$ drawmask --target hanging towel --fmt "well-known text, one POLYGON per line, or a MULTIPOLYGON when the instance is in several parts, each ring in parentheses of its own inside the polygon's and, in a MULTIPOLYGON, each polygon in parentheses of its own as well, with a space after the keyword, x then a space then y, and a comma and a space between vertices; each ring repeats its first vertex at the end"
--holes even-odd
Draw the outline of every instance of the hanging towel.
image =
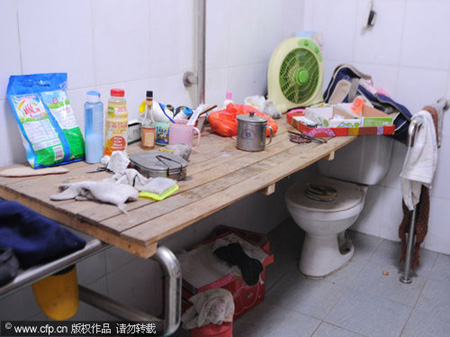
MULTIPOLYGON (((428 222, 430 206, 430 202, 429 189, 424 186, 423 185, 418 206, 417 204, 416 224, 415 229, 414 254, 411 258, 411 269, 413 270, 420 265, 420 246, 423 242, 428 231, 428 222)), ((399 237, 401 240, 401 250, 400 263, 404 263, 406 258, 407 240, 407 234, 409 235, 413 212, 407 208, 404 202, 402 202, 403 218, 399 228, 399 237)))
POLYGON ((433 179, 437 164, 438 157, 437 150, 436 132, 433 119, 430 113, 426 110, 422 110, 413 116, 412 120, 418 120, 420 127, 417 128, 413 146, 409 147, 401 174, 400 173, 403 201, 409 210, 413 210, 414 206, 419 203, 422 185, 430 188, 433 179))
MULTIPOLYGON (((420 265, 420 246, 424 240, 428 230, 428 222, 430 206, 430 192, 428 187, 431 182, 433 176, 432 176, 429 184, 422 184, 418 182, 411 182, 415 188, 419 188, 420 192, 416 197, 420 200, 413 205, 418 208, 417 209, 415 232, 414 254, 411 260, 411 269, 413 270, 420 265)), ((400 263, 404 263, 406 258, 407 240, 407 234, 409 235, 410 226, 412 219, 413 212, 405 202, 405 198, 403 198, 402 206, 403 214, 403 218, 399 228, 399 236, 401 240, 402 247, 400 259, 400 263)), ((439 114, 434 107, 428 106, 423 108, 424 112, 428 111, 432 119, 434 129, 436 148, 439 147, 439 140, 441 132, 439 125, 443 116, 444 110, 442 103, 441 105, 441 113, 439 114)), ((407 181, 402 180, 402 188, 404 183, 407 189, 410 187, 407 181)), ((405 167, 407 162, 409 153, 406 154, 405 167)), ((412 196, 409 200, 412 204, 412 196)), ((430 135, 434 134, 431 129, 430 135)), ((413 146, 416 146, 416 141, 413 146)), ((432 139, 430 141, 432 144, 432 139)))

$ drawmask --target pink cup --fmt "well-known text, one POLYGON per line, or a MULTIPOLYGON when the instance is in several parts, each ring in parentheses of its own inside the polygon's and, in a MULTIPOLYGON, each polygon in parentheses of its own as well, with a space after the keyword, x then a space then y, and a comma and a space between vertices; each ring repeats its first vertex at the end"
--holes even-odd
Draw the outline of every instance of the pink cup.
POLYGON ((175 123, 170 123, 169 132, 169 145, 173 145, 181 143, 185 143, 192 147, 192 149, 197 148, 200 144, 201 135, 200 130, 196 127, 192 125, 186 125, 185 123, 177 121, 176 125, 175 123), (197 133, 197 143, 195 147, 193 147, 193 141, 194 129, 197 133))

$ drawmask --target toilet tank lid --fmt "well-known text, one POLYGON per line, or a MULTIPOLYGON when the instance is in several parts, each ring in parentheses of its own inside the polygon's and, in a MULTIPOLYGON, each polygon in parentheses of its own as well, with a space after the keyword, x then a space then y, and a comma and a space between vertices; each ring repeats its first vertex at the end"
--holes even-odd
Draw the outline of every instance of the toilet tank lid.
POLYGON ((286 201, 295 207, 321 211, 322 212, 334 212, 343 211, 355 207, 364 200, 364 191, 359 185, 328 178, 320 178, 310 182, 303 182, 297 183, 289 187, 286 193, 286 201), (331 201, 321 201, 313 200, 305 195, 306 188, 309 183, 328 186, 335 188, 337 191, 337 196, 335 200, 331 201))

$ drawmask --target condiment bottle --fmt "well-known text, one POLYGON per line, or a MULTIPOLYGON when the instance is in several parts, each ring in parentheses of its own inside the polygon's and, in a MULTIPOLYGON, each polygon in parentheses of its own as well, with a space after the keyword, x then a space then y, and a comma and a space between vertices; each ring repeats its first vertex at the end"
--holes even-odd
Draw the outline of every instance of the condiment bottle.
POLYGON ((127 145, 128 114, 126 103, 124 96, 125 93, 123 89, 111 89, 111 96, 108 101, 108 106, 106 111, 105 130, 105 146, 104 155, 111 155, 115 151, 126 151, 127 145))
POLYGON ((142 120, 141 137, 141 145, 143 149, 148 150, 154 149, 155 145, 155 136, 156 132, 155 123, 153 116, 152 110, 153 104, 153 91, 147 91, 146 96, 146 108, 143 121, 142 120))
POLYGON ((100 162, 104 152, 103 135, 104 118, 103 113, 103 105, 100 99, 100 93, 96 91, 87 91, 86 101, 84 105, 85 127, 85 161, 90 164, 96 163, 100 162))

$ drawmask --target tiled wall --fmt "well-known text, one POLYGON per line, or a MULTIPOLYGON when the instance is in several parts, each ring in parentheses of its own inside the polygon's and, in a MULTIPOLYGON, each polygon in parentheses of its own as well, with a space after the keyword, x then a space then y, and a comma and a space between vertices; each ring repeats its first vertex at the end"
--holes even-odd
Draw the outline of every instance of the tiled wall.
MULTIPOLYGON (((83 105, 86 91, 95 89, 101 92, 104 102, 113 86, 125 89, 131 119, 137 117, 138 106, 145 97, 146 90, 153 89, 156 100, 174 105, 192 105, 196 99, 195 86, 189 89, 183 87, 182 78, 185 71, 195 71, 197 0, 65 0, 1 0, 0 6, 0 118, 0 167, 25 161, 25 154, 16 124, 6 98, 6 91, 9 75, 50 72, 68 72, 68 93, 80 128, 84 127, 83 105)), ((233 1, 207 0, 206 65, 206 99, 208 103, 221 105, 227 91, 232 91, 234 100, 240 104, 246 96, 266 93, 266 69, 272 51, 281 40, 302 30, 303 1, 292 0, 274 1, 267 0, 233 1)), ((161 277, 157 263, 136 258, 117 249, 111 249, 77 265, 80 283, 123 302, 154 314, 161 314, 161 277)), ((234 225, 263 232, 267 231, 287 217, 283 196, 283 192, 291 181, 285 180, 272 196, 253 195, 172 237, 162 243, 174 250, 189 247, 201 240, 218 224, 234 225), (235 214, 243 214, 237 220, 235 214)), ((33 299, 31 288, 27 288, 0 301, 0 319, 45 319, 33 299)), ((80 309, 74 320, 109 319, 108 315, 81 303, 80 309)))
MULTIPOLYGON (((0 123, 0 167, 25 160, 25 153, 5 94, 9 75, 46 72, 67 72, 69 77, 69 94, 79 125, 84 126, 82 108, 85 92, 92 89, 99 90, 106 101, 110 87, 125 88, 131 117, 135 117, 146 90, 153 89, 157 100, 175 105, 190 105, 196 100, 195 88, 185 89, 182 83, 182 74, 188 70, 195 70, 196 40, 196 1, 96 0, 1 0, 0 5, 0 123)), ((414 112, 444 96, 449 97, 450 44, 448 40, 450 3, 445 0, 374 0, 378 18, 371 31, 362 32, 366 0, 335 0, 294 0, 272 1, 268 0, 226 1, 207 0, 206 101, 220 105, 229 89, 238 103, 246 96, 266 93, 266 69, 272 51, 280 41, 298 31, 312 29, 323 32, 326 85, 335 66, 341 63, 350 63, 374 77, 375 84, 390 92, 393 97, 414 112)), ((77 265, 80 283, 139 308, 157 314, 161 312, 161 281, 156 263, 135 258, 116 249, 111 249, 77 265)), ((163 242, 171 248, 187 247, 203 238, 217 224, 235 225, 263 232, 287 216, 283 203, 283 191, 292 182, 287 180, 278 185, 276 194, 268 198, 255 194, 174 236, 163 242), (237 220, 234 214, 245 214, 237 220)), ((359 231, 395 240, 398 225, 401 219, 401 197, 399 176, 406 148, 396 143, 389 176, 380 184, 370 189, 365 210, 355 227, 359 231)), ((444 126, 443 145, 439 152, 439 164, 432 192, 430 224, 424 247, 450 254, 449 199, 450 180, 446 174, 450 156, 450 124, 444 126)), ((0 301, 0 319, 43 319, 30 290, 26 289, 0 301)), ((108 319, 108 315, 82 304, 75 319, 108 319)))
MULTIPOLYGON (((375 25, 371 30, 363 31, 363 21, 367 19, 366 10, 369 0, 345 0, 337 2, 332 0, 305 0, 304 29, 322 31, 324 44, 323 48, 325 67, 325 85, 327 84, 336 66, 342 63, 350 63, 363 72, 372 75, 375 85, 388 91, 392 98, 405 105, 413 113, 418 112, 423 106, 432 104, 442 97, 450 98, 450 41, 448 35, 450 24, 448 17, 450 10, 450 2, 443 0, 374 0, 374 9, 377 13, 375 25)), ((377 186, 370 189, 364 212, 354 228, 359 231, 394 240, 398 240, 397 230, 402 218, 401 203, 401 192, 399 176, 406 152, 406 146, 396 142, 390 170, 386 179, 377 186)), ((439 160, 431 194, 431 205, 428 232, 424 244, 427 249, 450 254, 450 229, 448 225, 450 197, 447 192, 450 188, 450 179, 447 172, 450 164, 450 120, 447 115, 444 125, 442 146, 439 151, 439 160)))

